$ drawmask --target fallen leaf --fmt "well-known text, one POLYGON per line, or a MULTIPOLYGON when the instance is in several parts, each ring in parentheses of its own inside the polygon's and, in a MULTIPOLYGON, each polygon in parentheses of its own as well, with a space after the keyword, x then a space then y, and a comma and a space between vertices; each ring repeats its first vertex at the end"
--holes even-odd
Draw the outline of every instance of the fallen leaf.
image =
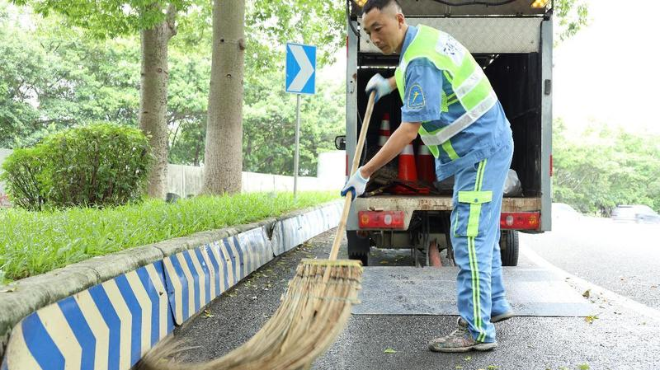
POLYGON ((582 364, 578 366, 579 370, 589 370, 590 368, 591 367, 587 364, 582 364))
POLYGON ((495 365, 489 365, 487 368, 487 370, 497 370, 499 367, 495 365))
POLYGON ((590 296, 590 289, 586 290, 582 295, 584 297, 588 299, 590 296))
POLYGON ((0 289, 0 293, 4 293, 15 292, 17 288, 18 287, 14 286, 12 287, 6 287, 1 290, 0 289))
POLYGON ((388 348, 383 351, 383 352, 387 354, 392 354, 397 352, 397 351, 391 348, 388 348))
POLYGON ((459 370, 462 369, 463 369, 463 367, 459 365, 458 366, 457 364, 455 368, 459 370))
POLYGON ((468 356, 464 358, 464 361, 468 362, 471 361, 471 357, 469 356, 468 356))
POLYGON ((211 311, 207 310, 204 310, 203 313, 203 317, 207 318, 211 318, 215 316, 209 312, 211 311))
POLYGON ((590 324, 592 324, 596 319, 597 321, 598 317, 597 315, 591 315, 586 317, 585 316, 585 321, 590 324))

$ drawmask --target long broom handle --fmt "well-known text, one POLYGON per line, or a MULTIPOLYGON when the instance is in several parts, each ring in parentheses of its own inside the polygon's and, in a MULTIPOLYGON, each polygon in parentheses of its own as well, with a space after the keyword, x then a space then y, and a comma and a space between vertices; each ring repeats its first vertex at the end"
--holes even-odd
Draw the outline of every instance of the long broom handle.
MULTIPOLYGON (((371 116, 375 102, 375 91, 372 91, 369 97, 366 111, 362 125, 356 149, 352 163, 351 174, 352 175, 357 171, 362 153, 371 116)), ((348 193, 345 197, 345 201, 340 221, 338 226, 329 258, 331 260, 336 260, 338 255, 339 249, 346 227, 347 220, 352 200, 352 196, 348 193)))

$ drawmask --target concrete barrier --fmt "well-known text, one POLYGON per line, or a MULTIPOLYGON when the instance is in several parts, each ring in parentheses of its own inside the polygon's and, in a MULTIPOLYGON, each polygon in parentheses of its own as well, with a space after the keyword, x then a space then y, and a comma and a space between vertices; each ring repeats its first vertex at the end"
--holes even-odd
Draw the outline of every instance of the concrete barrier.
POLYGON ((333 202, 322 206, 292 213, 284 217, 236 227, 210 231, 127 250, 111 255, 92 259, 41 275, 25 279, 6 286, 0 286, 0 344, 1 370, 40 369, 111 369, 128 370, 155 344, 217 297, 281 253, 337 225, 341 214, 342 202, 333 202))

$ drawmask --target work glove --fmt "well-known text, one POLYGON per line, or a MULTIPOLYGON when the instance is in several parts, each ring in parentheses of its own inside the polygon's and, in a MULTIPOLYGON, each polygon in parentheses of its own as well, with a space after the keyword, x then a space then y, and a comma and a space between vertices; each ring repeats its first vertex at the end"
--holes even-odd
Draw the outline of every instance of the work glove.
POLYGON ((345 196, 349 191, 352 192, 352 198, 353 200, 358 196, 362 195, 365 191, 366 185, 370 178, 363 178, 360 171, 362 167, 360 167, 349 179, 345 185, 345 186, 341 191, 341 196, 345 196))
POLYGON ((372 91, 376 91, 375 99, 375 103, 382 97, 392 92, 392 88, 388 80, 379 74, 377 73, 370 79, 366 86, 365 91, 368 96, 372 91))

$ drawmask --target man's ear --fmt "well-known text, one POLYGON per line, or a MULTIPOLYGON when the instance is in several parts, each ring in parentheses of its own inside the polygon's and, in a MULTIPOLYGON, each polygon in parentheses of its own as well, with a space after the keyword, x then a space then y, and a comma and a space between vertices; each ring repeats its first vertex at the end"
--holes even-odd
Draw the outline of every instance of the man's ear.
POLYGON ((405 22, 405 16, 401 13, 397 13, 396 16, 397 21, 399 29, 401 29, 403 26, 405 22))

